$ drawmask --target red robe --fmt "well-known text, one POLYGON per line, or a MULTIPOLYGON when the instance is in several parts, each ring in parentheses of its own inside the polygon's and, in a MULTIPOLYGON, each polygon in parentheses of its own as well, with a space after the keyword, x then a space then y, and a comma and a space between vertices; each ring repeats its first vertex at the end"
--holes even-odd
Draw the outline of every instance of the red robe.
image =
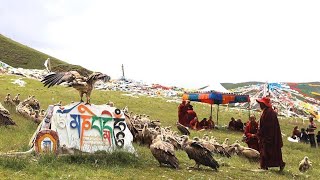
POLYGON ((207 129, 208 128, 208 124, 207 120, 201 120, 199 123, 199 127, 197 128, 202 129, 207 129))
POLYGON ((255 122, 248 121, 250 122, 247 122, 245 130, 246 142, 247 143, 249 148, 252 148, 258 151, 259 151, 259 146, 258 139, 256 135, 257 135, 258 127, 258 123, 254 121, 255 122))
POLYGON ((260 160, 260 164, 261 168, 276 167, 284 166, 286 164, 283 162, 281 149, 283 145, 283 144, 280 127, 276 112, 271 108, 267 107, 263 112, 260 118, 259 128, 258 129, 258 133, 260 156, 261 156, 260 160))
POLYGON ((190 125, 188 124, 187 123, 187 115, 188 117, 187 112, 187 110, 188 108, 186 104, 181 103, 178 108, 178 119, 179 123, 185 126, 190 125))
POLYGON ((208 129, 214 129, 215 124, 214 123, 210 118, 208 121, 208 129))
POLYGON ((190 122, 196 117, 197 117, 197 116, 196 112, 192 109, 188 109, 190 110, 187 110, 187 118, 186 123, 189 127, 190 126, 190 122))
POLYGON ((191 129, 196 130, 200 129, 199 128, 199 122, 195 117, 194 119, 190 121, 190 125, 191 129))

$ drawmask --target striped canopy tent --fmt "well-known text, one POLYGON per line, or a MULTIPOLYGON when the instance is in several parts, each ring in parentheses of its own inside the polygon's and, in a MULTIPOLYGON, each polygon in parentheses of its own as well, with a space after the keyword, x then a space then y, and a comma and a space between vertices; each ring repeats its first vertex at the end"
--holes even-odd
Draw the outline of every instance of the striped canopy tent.
MULTIPOLYGON (((212 115, 212 106, 213 104, 217 104, 218 106, 218 110, 219 112, 219 105, 222 104, 239 103, 243 103, 250 102, 250 98, 249 95, 239 94, 228 93, 224 93, 213 91, 209 91, 211 92, 202 92, 188 93, 184 93, 182 97, 183 100, 188 100, 193 101, 206 103, 211 104, 211 117, 212 115)), ((218 113, 217 114, 217 125, 218 123, 218 113)))

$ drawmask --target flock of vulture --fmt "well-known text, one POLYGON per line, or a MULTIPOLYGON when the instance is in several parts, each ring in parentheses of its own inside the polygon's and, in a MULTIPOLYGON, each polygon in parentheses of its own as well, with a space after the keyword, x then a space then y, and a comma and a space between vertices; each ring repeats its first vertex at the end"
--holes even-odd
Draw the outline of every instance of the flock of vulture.
POLYGON ((20 114, 24 117, 33 121, 39 124, 42 120, 43 119, 45 114, 45 110, 41 110, 40 112, 40 105, 39 101, 34 97, 36 96, 30 96, 26 99, 22 101, 20 99, 20 94, 18 94, 13 98, 11 99, 10 93, 8 93, 4 101, 5 104, 11 107, 15 107, 16 108, 16 112, 20 114))
POLYGON ((221 145, 216 139, 216 138, 205 135, 201 138, 197 137, 190 139, 190 134, 189 129, 178 123, 176 125, 181 134, 169 127, 161 127, 160 121, 153 121, 146 115, 140 115, 129 112, 126 107, 124 110, 126 117, 126 122, 134 138, 134 141, 142 145, 146 145, 150 148, 151 152, 160 164, 160 166, 165 165, 178 169, 179 167, 179 161, 175 155, 175 150, 182 150, 186 152, 189 158, 195 160, 195 166, 193 167, 198 169, 200 165, 208 166, 215 170, 219 169, 219 163, 214 159, 214 155, 218 154, 229 158, 233 155, 237 155, 242 156, 251 160, 258 160, 260 156, 259 152, 250 148, 241 146, 237 140, 234 144, 229 144, 229 140, 227 137, 221 145))
MULTIPOLYGON (((179 161, 175 155, 175 151, 182 150, 186 152, 189 158, 195 161, 195 165, 193 168, 199 169, 200 164, 201 165, 207 166, 217 171, 219 167, 219 163, 214 159, 214 155, 218 155, 230 158, 232 155, 238 155, 253 161, 258 161, 260 157, 260 153, 254 149, 242 146, 237 140, 234 144, 229 144, 229 140, 227 137, 221 145, 215 137, 204 134, 203 138, 195 137, 191 139, 189 138, 190 132, 187 127, 184 126, 177 122, 176 125, 179 132, 175 131, 170 127, 161 127, 161 123, 158 121, 153 121, 146 115, 135 114, 132 112, 128 113, 128 109, 127 106, 124 110, 127 125, 134 137, 134 141, 142 145, 147 145, 150 149, 152 154, 159 163, 160 166, 165 165, 177 169, 179 168, 179 161)), ((312 163, 306 155, 299 164, 299 171, 303 173, 312 167, 312 163)))

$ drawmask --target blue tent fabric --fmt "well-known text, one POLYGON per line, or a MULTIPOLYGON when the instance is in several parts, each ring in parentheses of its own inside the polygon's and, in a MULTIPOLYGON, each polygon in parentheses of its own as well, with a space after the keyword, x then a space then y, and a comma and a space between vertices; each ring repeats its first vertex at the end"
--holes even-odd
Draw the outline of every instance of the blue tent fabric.
POLYGON ((186 100, 201 102, 203 102, 211 104, 222 104, 237 103, 241 103, 250 102, 250 100, 249 95, 237 94, 226 93, 216 92, 208 92, 206 93, 186 93, 183 95, 183 99, 186 100))
POLYGON ((239 95, 235 96, 235 102, 243 103, 244 102, 248 102, 248 97, 245 95, 239 95))
POLYGON ((189 100, 192 101, 200 101, 199 96, 199 94, 189 94, 189 100))
POLYGON ((221 101, 222 103, 222 94, 212 93, 210 93, 209 98, 214 100, 215 101, 221 101))

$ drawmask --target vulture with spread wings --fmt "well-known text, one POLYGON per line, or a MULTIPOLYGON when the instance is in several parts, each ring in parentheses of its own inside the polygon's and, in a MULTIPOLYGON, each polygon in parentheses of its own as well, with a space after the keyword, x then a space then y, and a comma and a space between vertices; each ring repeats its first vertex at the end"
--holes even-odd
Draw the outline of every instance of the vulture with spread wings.
POLYGON ((55 85, 58 85, 64 82, 68 83, 68 86, 74 88, 79 91, 80 96, 81 100, 79 101, 83 102, 83 95, 86 94, 87 104, 90 104, 90 96, 92 91, 94 87, 95 82, 99 80, 104 80, 102 81, 107 82, 110 80, 110 76, 107 75, 99 72, 95 72, 93 73, 88 77, 81 76, 77 71, 70 71, 68 72, 56 72, 50 73, 44 77, 44 79, 40 82, 43 82, 44 86, 48 86, 48 88, 49 88, 55 85))

